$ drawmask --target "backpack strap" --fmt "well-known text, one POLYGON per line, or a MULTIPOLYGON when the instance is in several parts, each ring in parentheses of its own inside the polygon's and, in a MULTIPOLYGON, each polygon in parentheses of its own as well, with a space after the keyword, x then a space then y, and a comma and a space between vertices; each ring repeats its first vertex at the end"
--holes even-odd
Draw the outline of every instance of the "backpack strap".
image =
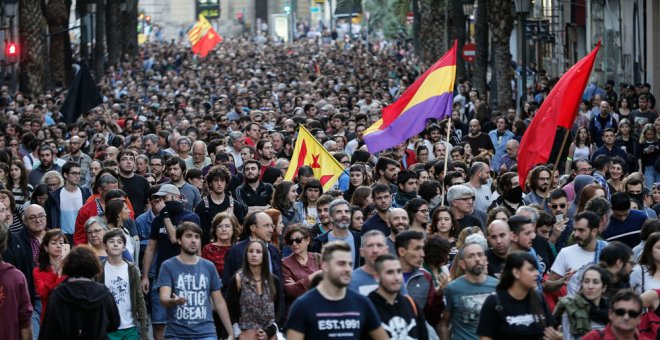
POLYGON ((415 317, 419 316, 418 315, 417 307, 413 299, 408 295, 404 295, 408 300, 410 303, 414 313, 415 317))

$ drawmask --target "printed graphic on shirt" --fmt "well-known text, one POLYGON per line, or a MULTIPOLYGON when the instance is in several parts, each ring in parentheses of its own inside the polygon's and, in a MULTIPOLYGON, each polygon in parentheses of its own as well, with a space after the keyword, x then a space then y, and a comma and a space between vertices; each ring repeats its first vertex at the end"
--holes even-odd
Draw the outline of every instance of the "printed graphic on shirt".
POLYGON ((396 317, 391 318, 388 324, 383 323, 383 327, 389 334, 391 340, 414 340, 415 338, 409 336, 409 332, 417 325, 415 319, 412 319, 410 323, 406 322, 406 320, 398 316, 394 316, 396 317))
POLYGON ((483 305, 486 299, 490 294, 488 293, 481 294, 465 295, 459 298, 462 309, 458 309, 458 320, 465 324, 477 323, 479 319, 480 313, 483 305))
POLYGON ((119 304, 127 301, 128 297, 128 281, 127 281, 120 277, 116 277, 115 279, 110 280, 108 287, 116 303, 119 304))
MULTIPOLYGON (((508 316, 507 315, 506 320, 509 325, 514 326, 529 326, 537 321, 538 315, 536 319, 535 316, 531 314, 522 314, 524 315, 508 316)), ((544 319, 544 317, 540 317, 540 319, 544 319)))
POLYGON ((361 329, 360 322, 360 316, 359 312, 339 312, 337 313, 317 313, 317 326, 318 330, 324 332, 328 338, 335 338, 350 337, 352 336, 361 329))
POLYGON ((209 299, 208 293, 209 289, 209 278, 204 274, 182 274, 178 275, 174 289, 176 295, 180 297, 184 297, 187 302, 183 305, 176 306, 176 318, 180 320, 193 321, 205 321, 207 316, 207 302, 209 299))

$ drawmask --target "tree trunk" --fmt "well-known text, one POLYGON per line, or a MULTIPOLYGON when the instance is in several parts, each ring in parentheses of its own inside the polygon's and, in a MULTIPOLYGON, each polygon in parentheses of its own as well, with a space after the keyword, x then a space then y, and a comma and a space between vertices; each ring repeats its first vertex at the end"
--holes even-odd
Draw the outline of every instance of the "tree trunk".
POLYGON ((68 87, 72 77, 72 54, 68 30, 70 8, 72 4, 70 0, 50 0, 47 5, 47 9, 45 14, 48 24, 50 44, 50 75, 52 83, 57 87, 68 87))
POLYGON ((42 13, 41 1, 37 0, 21 0, 19 7, 19 28, 20 46, 22 46, 22 52, 20 56, 21 84, 21 91, 33 96, 42 94, 44 90, 45 59, 47 54, 46 47, 45 31, 46 23, 42 13))
POLYGON ((93 67, 96 78, 94 79, 100 79, 104 73, 105 59, 105 38, 106 32, 105 7, 106 5, 104 0, 97 2, 97 11, 95 15, 95 32, 94 55, 94 63, 93 67))
POLYGON ((477 0, 477 9, 475 25, 475 34, 476 56, 473 66, 473 82, 474 88, 478 91, 480 95, 487 95, 487 73, 489 58, 488 48, 489 40, 488 17, 488 0, 477 0))
POLYGON ((497 69, 497 87, 498 107, 500 112, 506 112, 509 108, 514 107, 513 104, 511 82, 513 78, 513 70, 511 61, 510 46, 510 39, 515 20, 514 9, 514 4, 509 0, 489 0, 489 17, 497 20, 490 20, 490 27, 493 34, 493 39, 495 46, 495 65, 497 69))
POLYGON ((421 52, 420 59, 429 66, 436 62, 446 51, 447 47, 445 41, 446 23, 444 11, 444 0, 418 0, 420 15, 420 24, 419 39, 421 46, 421 52))
POLYGON ((448 0, 447 3, 449 14, 448 30, 449 36, 448 42, 450 47, 456 39, 458 41, 458 45, 456 69, 456 76, 457 82, 463 82, 466 77, 465 61, 462 57, 463 47, 466 41, 466 23, 465 16, 463 12, 462 0, 448 0))
POLYGON ((132 60, 138 55, 138 34, 137 30, 138 22, 138 0, 133 0, 127 2, 127 11, 123 14, 122 37, 124 39, 124 43, 122 47, 122 58, 128 58, 125 60, 132 60))
POLYGON ((117 66, 120 60, 121 55, 120 40, 120 30, 116 29, 121 25, 120 20, 120 8, 118 2, 112 0, 107 2, 106 9, 106 31, 106 36, 108 59, 108 66, 117 66))

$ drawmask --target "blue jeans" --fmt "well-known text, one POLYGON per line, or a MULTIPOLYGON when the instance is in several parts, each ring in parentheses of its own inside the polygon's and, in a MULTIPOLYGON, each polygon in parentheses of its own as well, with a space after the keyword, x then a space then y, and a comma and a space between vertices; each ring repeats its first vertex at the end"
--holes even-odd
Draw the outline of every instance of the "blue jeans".
POLYGON ((166 317, 166 311, 165 307, 161 304, 159 296, 159 289, 154 284, 151 288, 150 297, 151 295, 151 311, 152 325, 165 325, 167 320, 166 317))
POLYGON ((31 318, 33 331, 33 340, 37 340, 39 336, 40 326, 40 320, 42 308, 42 304, 40 298, 37 297, 33 306, 33 313, 31 318))
POLYGON ((660 183, 660 172, 657 171, 654 166, 645 166, 644 169, 645 187, 652 189, 653 187, 654 183, 660 183))

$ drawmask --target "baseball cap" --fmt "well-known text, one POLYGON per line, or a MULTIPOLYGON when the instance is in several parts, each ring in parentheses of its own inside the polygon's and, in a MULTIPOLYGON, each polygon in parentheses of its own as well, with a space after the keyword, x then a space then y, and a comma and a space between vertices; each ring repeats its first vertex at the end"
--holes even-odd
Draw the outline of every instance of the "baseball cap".
POLYGON ((165 196, 169 194, 176 195, 181 195, 180 191, 175 185, 171 184, 164 184, 160 187, 159 191, 154 194, 154 196, 165 196))

